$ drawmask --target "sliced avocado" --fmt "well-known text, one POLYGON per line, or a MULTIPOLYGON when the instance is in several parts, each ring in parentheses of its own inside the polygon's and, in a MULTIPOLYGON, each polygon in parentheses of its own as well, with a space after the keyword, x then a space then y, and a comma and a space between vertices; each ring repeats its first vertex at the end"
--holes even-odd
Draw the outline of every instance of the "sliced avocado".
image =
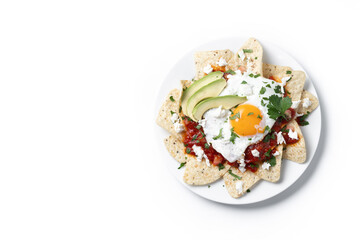
POLYGON ((198 103, 204 99, 218 96, 225 87, 226 85, 226 80, 224 79, 221 79, 214 81, 211 83, 204 86, 197 91, 190 97, 188 101, 187 108, 188 115, 191 119, 195 120, 192 113, 194 108, 198 103))
POLYGON ((230 109, 235 106, 244 102, 247 101, 247 97, 241 97, 234 95, 227 95, 225 96, 212 97, 202 101, 196 105, 192 112, 192 114, 194 118, 194 120, 199 121, 202 117, 204 113, 208 110, 212 108, 216 108, 220 106, 225 109, 230 109))
POLYGON ((196 81, 191 85, 184 91, 183 91, 181 99, 181 104, 182 110, 185 115, 189 116, 189 115, 187 111, 187 104, 190 97, 201 88, 210 83, 217 80, 222 78, 223 74, 223 72, 217 71, 216 72, 212 72, 207 75, 204 77, 196 81))

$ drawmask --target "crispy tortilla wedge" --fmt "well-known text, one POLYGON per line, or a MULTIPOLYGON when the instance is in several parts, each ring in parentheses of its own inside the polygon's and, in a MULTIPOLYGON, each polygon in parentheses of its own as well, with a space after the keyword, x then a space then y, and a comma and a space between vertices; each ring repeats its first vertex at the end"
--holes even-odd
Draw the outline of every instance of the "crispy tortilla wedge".
POLYGON ((283 158, 286 159, 299 163, 302 163, 306 161, 306 146, 304 137, 299 126, 295 120, 289 121, 288 128, 293 128, 293 130, 297 132, 299 140, 297 143, 293 144, 286 145, 286 148, 283 153, 283 158))
POLYGON ((269 170, 265 170, 260 166, 256 173, 255 174, 255 175, 264 180, 272 182, 277 182, 280 178, 281 173, 282 157, 283 149, 283 145, 278 145, 276 148, 280 155, 276 156, 276 165, 272 167, 269 168, 269 170))
POLYGON ((243 173, 238 169, 234 167, 229 168, 231 169, 232 173, 237 175, 237 176, 241 177, 241 180, 238 179, 233 176, 228 172, 223 176, 225 183, 226 188, 229 194, 234 198, 238 198, 244 194, 247 190, 252 188, 257 182, 259 182, 260 178, 250 171, 247 171, 243 173), (240 181, 243 181, 242 182, 242 190, 240 193, 236 188, 236 183, 240 181))
POLYGON ((200 162, 196 159, 192 157, 186 164, 186 167, 185 172, 183 178, 184 182, 191 185, 204 185, 209 184, 216 181, 222 177, 227 171, 230 167, 230 165, 226 164, 225 164, 223 169, 219 170, 218 166, 214 166, 214 165, 207 166, 205 161, 203 160, 200 162))
POLYGON ((180 92, 178 89, 174 89, 172 90, 171 90, 162 106, 161 106, 156 122, 159 126, 166 130, 174 136, 180 139, 180 135, 176 132, 173 124, 171 121, 171 111, 178 113, 179 109, 179 106, 180 92), (174 101, 170 100, 171 96, 174 101))
POLYGON ((233 57, 232 61, 229 62, 229 67, 234 70, 236 70, 240 68, 240 70, 246 70, 250 69, 251 73, 263 75, 263 68, 262 64, 263 54, 263 49, 260 43, 254 38, 249 38, 242 46, 239 50, 233 57))
POLYGON ((314 95, 309 92, 305 90, 302 93, 301 101, 302 99, 302 101, 299 106, 297 112, 302 114, 306 114, 308 111, 309 113, 315 110, 319 105, 319 101, 314 95), (313 103, 307 108, 304 108, 303 105, 304 99, 307 98, 313 103))
POLYGON ((306 78, 306 76, 304 72, 302 71, 292 71, 292 76, 290 80, 287 83, 285 87, 285 89, 287 92, 289 97, 291 97, 292 101, 297 101, 301 100, 301 97, 305 82, 306 78))
POLYGON ((275 76, 279 78, 280 80, 285 77, 291 77, 291 74, 287 72, 292 72, 292 70, 290 67, 284 66, 280 66, 264 63, 263 64, 263 76, 266 78, 270 78, 271 76, 275 76))
POLYGON ((189 161, 193 156, 185 154, 184 151, 184 146, 181 140, 180 140, 172 135, 171 135, 164 139, 164 143, 166 147, 166 148, 172 157, 180 163, 189 161))
MULTIPOLYGON (((224 58, 227 63, 229 63, 232 58, 233 60, 233 55, 234 55, 232 51, 228 49, 224 50, 206 51, 201 51, 197 52, 194 54, 195 68, 195 80, 197 80, 205 76, 204 70, 204 66, 205 67, 209 64, 213 66, 218 66, 217 62, 221 59, 219 58, 224 58)), ((229 65, 225 66, 225 70, 229 69, 229 65)))

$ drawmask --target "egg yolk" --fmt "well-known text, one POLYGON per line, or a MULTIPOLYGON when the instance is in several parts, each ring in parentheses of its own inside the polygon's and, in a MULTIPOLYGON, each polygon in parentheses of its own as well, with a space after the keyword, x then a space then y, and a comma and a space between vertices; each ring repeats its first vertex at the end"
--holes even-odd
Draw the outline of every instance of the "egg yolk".
POLYGON ((242 104, 244 105, 239 105, 233 112, 233 113, 230 117, 230 123, 233 127, 234 132, 241 136, 245 136, 254 135, 258 133, 263 133, 264 129, 260 127, 260 123, 263 117, 261 112, 260 109, 253 105, 249 104, 242 104))

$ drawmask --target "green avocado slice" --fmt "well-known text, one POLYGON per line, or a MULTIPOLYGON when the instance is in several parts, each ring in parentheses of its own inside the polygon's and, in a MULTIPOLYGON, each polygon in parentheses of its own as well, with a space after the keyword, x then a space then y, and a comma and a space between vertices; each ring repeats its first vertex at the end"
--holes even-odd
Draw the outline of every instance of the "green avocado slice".
POLYGON ((201 88, 197 91, 189 98, 187 106, 187 112, 190 114, 188 115, 191 119, 195 120, 195 119, 192 113, 194 108, 198 103, 204 99, 218 96, 225 87, 226 85, 226 80, 224 79, 219 79, 201 88))
POLYGON ((183 91, 181 99, 181 104, 182 110, 185 115, 189 116, 189 114, 187 110, 187 104, 190 97, 201 88, 207 85, 212 82, 222 78, 223 74, 223 72, 219 71, 215 71, 217 72, 212 72, 207 75, 204 77, 196 81, 192 84, 185 90, 183 91))
POLYGON ((245 102, 248 99, 245 97, 241 97, 234 95, 228 95, 224 96, 212 97, 204 100, 197 104, 193 110, 192 114, 194 118, 194 120, 199 121, 202 117, 204 113, 208 110, 212 108, 216 108, 220 106, 225 109, 230 109, 235 106, 245 102))

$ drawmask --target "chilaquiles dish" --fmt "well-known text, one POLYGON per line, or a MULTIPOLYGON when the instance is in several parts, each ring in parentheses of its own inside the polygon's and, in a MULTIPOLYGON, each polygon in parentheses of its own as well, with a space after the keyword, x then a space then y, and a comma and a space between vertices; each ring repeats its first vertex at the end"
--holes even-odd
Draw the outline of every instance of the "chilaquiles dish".
POLYGON ((165 145, 171 156, 180 163, 179 168, 185 167, 183 181, 190 185, 206 185, 223 178, 228 192, 233 198, 238 198, 251 189, 258 182, 262 179, 270 182, 277 182, 280 178, 281 167, 283 159, 301 163, 306 162, 306 151, 305 140, 299 126, 304 126, 308 124, 306 118, 319 104, 318 99, 309 92, 303 89, 306 78, 305 72, 292 70, 290 67, 273 65, 262 62, 263 50, 259 42, 253 38, 249 38, 236 54, 228 50, 203 51, 196 52, 194 57, 196 74, 194 80, 181 80, 181 90, 175 89, 171 90, 161 108, 156 123, 171 134, 164 141, 165 145))

